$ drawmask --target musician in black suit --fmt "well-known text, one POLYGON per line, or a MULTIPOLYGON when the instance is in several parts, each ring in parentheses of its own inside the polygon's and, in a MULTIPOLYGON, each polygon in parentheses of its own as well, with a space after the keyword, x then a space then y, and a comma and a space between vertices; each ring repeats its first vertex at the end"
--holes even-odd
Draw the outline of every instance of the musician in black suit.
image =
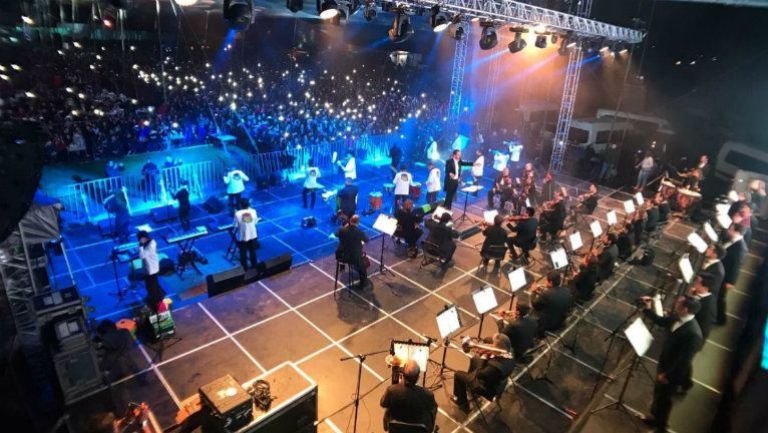
POLYGON ((174 199, 178 201, 178 217, 183 229, 186 231, 190 229, 190 211, 191 207, 189 198, 188 181, 183 179, 179 188, 173 196, 174 199))
POLYGON ((531 249, 535 240, 538 226, 538 221, 535 217, 535 209, 532 207, 527 207, 521 216, 523 219, 519 220, 515 225, 509 224, 507 226, 510 231, 516 235, 514 236, 510 236, 507 241, 507 243, 512 259, 517 260, 518 256, 515 247, 518 247, 522 249, 531 249))
POLYGON ((612 233, 607 233, 604 238, 604 247, 602 252, 598 256, 598 281, 603 281, 610 277, 613 273, 615 264, 619 254, 618 248, 616 244, 617 240, 617 236, 612 233))
POLYGON ((452 229, 449 225, 451 221, 451 216, 448 212, 441 215, 439 222, 436 222, 429 217, 425 220, 425 225, 429 231, 426 241, 428 243, 422 247, 428 249, 429 253, 440 257, 445 262, 442 266, 443 273, 454 264, 452 258, 456 249, 456 245, 454 239, 458 237, 458 233, 452 229))
POLYGON ((549 236, 553 239, 557 237, 558 233, 563 229, 565 220, 567 214, 563 198, 563 194, 558 191, 555 195, 554 201, 549 202, 549 208, 544 210, 541 214, 541 225, 540 229, 542 234, 549 236))
POLYGON ((423 233, 423 230, 419 227, 422 217, 422 212, 414 208, 412 200, 407 199, 402 206, 395 211, 395 217, 397 221, 397 229, 394 235, 404 239, 408 248, 408 253, 415 257, 417 254, 417 248, 416 243, 423 233))
POLYGON ((572 289, 575 295, 577 302, 586 302, 592 299, 593 293, 597 285, 598 275, 598 271, 597 258, 588 254, 583 263, 580 264, 578 272, 572 280, 572 289))
MULTIPOLYGON (((477 395, 483 396, 490 400, 496 395, 500 387, 505 386, 507 379, 513 371, 515 363, 511 356, 496 356, 488 358, 472 356, 468 372, 459 371, 455 373, 452 401, 465 411, 469 409, 467 394, 468 390, 477 395)), ((511 349, 511 344, 509 339, 506 335, 498 333, 493 336, 492 343, 494 347, 509 353, 511 349)))
POLYGON ((689 294, 697 299, 700 304, 700 310, 696 313, 695 318, 698 323, 701 330, 703 340, 705 341, 710 333, 712 325, 715 323, 717 311, 716 310, 716 300, 709 285, 710 281, 706 280, 700 276, 696 276, 689 294))
POLYGON ((547 276, 546 287, 535 287, 532 302, 532 306, 538 321, 538 332, 539 336, 544 336, 546 332, 551 332, 556 331, 561 328, 573 303, 573 298, 569 289, 561 286, 561 276, 557 271, 553 271, 547 276))
POLYGON ((678 387, 683 385, 687 375, 690 371, 693 358, 702 344, 701 330, 694 317, 700 308, 699 301, 689 296, 680 296, 676 301, 673 315, 661 317, 655 314, 652 307, 652 300, 649 296, 643 298, 645 305, 644 314, 658 325, 668 330, 658 362, 657 373, 651 410, 651 416, 644 419, 645 423, 655 428, 656 432, 665 432, 672 404, 672 397, 678 387))
POLYGON ((482 258, 484 267, 487 267, 490 260, 489 258, 495 251, 491 250, 502 250, 501 258, 496 258, 494 261, 494 267, 492 271, 495 273, 499 271, 501 262, 503 259, 505 254, 503 251, 505 247, 507 239, 507 233, 502 226, 505 217, 496 214, 493 225, 488 226, 483 222, 484 229, 482 233, 485 238, 482 245, 480 253, 482 258))
POLYGON ((503 186, 505 182, 505 179, 510 178, 509 168, 504 167, 500 173, 497 176, 492 187, 488 190, 487 197, 487 209, 489 210, 494 209, 494 196, 501 193, 503 186))
POLYGON ((388 387, 381 399, 380 404, 385 410, 383 419, 385 432, 387 431, 391 420, 424 425, 430 433, 434 430, 437 411, 437 405, 433 392, 417 384, 420 373, 419 365, 414 360, 408 360, 403 367, 403 381, 397 384, 393 384, 388 387))
POLYGON ((645 228, 645 232, 652 232, 656 229, 660 222, 660 214, 659 209, 655 202, 651 200, 647 200, 645 203, 647 215, 646 219, 645 228))
POLYGON ((455 149, 457 150, 453 150, 452 157, 446 160, 444 180, 444 190, 446 194, 444 205, 445 208, 450 210, 457 191, 458 189, 461 176, 461 167, 466 166, 473 166, 472 162, 461 160, 461 150, 455 149))
POLYGON ((345 178, 345 187, 338 192, 338 196, 340 203, 339 209, 348 220, 356 213, 358 193, 359 191, 352 178, 345 178))
POLYGON ((742 262, 747 251, 747 247, 743 237, 743 227, 739 224, 732 224, 730 228, 726 232, 728 240, 724 243, 725 255, 722 261, 724 269, 724 274, 722 286, 717 293, 717 319, 716 324, 721 325, 726 323, 726 293, 733 288, 741 269, 742 262))
POLYGON ((707 248, 704 254, 704 261, 699 271, 698 275, 703 279, 703 283, 710 288, 713 295, 716 296, 723 282, 725 275, 725 271, 722 259, 725 257, 726 251, 720 244, 713 244, 707 248))
POLYGON ((336 233, 339 243, 335 253, 338 260, 348 263, 356 269, 360 279, 359 285, 355 289, 362 290, 368 285, 367 270, 363 257, 363 244, 369 241, 368 237, 359 227, 359 215, 353 215, 349 220, 348 224, 343 227, 336 233))
POLYGON ((497 321, 498 331, 509 338, 514 356, 515 361, 522 363, 526 362, 525 355, 527 351, 534 347, 539 324, 533 316, 529 314, 530 308, 524 305, 519 305, 514 315, 514 319, 510 322, 506 322, 502 320, 497 321))

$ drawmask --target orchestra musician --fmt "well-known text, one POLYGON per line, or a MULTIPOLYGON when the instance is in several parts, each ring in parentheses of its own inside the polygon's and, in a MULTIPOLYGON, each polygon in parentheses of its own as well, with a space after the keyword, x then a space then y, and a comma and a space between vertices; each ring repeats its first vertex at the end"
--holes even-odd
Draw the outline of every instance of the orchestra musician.
POLYGON ((708 157, 705 153, 699 156, 699 161, 696 167, 698 170, 700 175, 699 178, 699 183, 703 183, 706 179, 709 174, 711 168, 708 157))
POLYGON ((510 179, 510 175, 508 167, 504 167, 501 172, 496 178, 493 185, 489 190, 487 194, 487 209, 491 210, 495 208, 494 203, 494 196, 501 193, 502 187, 504 184, 505 179, 510 179))
POLYGON ((440 179, 440 170, 435 166, 434 162, 430 160, 427 165, 428 169, 428 177, 425 183, 427 192, 426 197, 426 203, 431 204, 437 202, 438 195, 441 188, 440 179))
POLYGON ((632 228, 632 222, 628 221, 620 226, 615 233, 616 237, 616 246, 618 253, 617 258, 624 260, 628 259, 633 253, 635 249, 635 243, 632 228))
POLYGON ((523 197, 523 202, 527 197, 531 203, 536 203, 536 174, 532 163, 526 163, 522 174, 520 180, 521 193, 523 197))
POLYGON ((418 240, 422 235, 424 231, 420 228, 420 224, 422 217, 422 212, 418 211, 414 208, 412 200, 406 199, 402 207, 395 210, 395 217, 397 221, 397 229, 394 235, 404 239, 408 249, 408 254, 415 258, 418 253, 416 244, 418 240))
POLYGON ((348 220, 356 213, 358 194, 358 187, 354 184, 354 180, 351 178, 345 178, 345 187, 340 190, 337 195, 340 205, 340 211, 346 220, 348 220))
POLYGON ((230 209, 232 214, 240 204, 240 201, 242 194, 245 190, 245 182, 249 181, 248 175, 232 166, 229 171, 224 177, 223 180, 226 185, 226 190, 229 200, 230 209))
POLYGON ((138 232, 137 237, 139 244, 139 258, 141 259, 144 272, 145 286, 147 292, 147 296, 145 300, 147 306, 152 310, 158 312, 158 304, 165 298, 165 293, 160 286, 158 278, 160 269, 156 241, 151 237, 147 231, 142 230, 138 232))
POLYGON ((556 271, 551 271, 546 278, 546 286, 534 286, 531 293, 533 293, 532 304, 538 323, 538 333, 540 337, 544 336, 546 332, 554 332, 561 328, 572 306, 573 300, 572 294, 568 288, 561 286, 561 277, 560 273, 556 271))
POLYGON ((700 182, 702 177, 701 172, 698 168, 694 168, 688 172, 680 175, 684 179, 682 187, 694 191, 700 191, 700 182))
POLYGON ((250 258, 251 268, 256 268, 257 262, 256 250, 258 246, 258 235, 256 226, 257 220, 257 212, 251 207, 248 199, 241 199, 240 205, 240 209, 235 213, 234 220, 235 233, 240 254, 240 262, 243 269, 249 269, 246 255, 250 258))
POLYGON ((618 248, 616 244, 617 240, 616 234, 607 232, 603 238, 603 243, 602 247, 593 250, 593 254, 597 257, 598 267, 598 281, 603 282, 612 275, 613 275, 615 264, 619 254, 618 248))
POLYGON ((445 198, 444 207, 449 210, 451 209, 453 201, 457 192, 461 178, 461 168, 465 166, 473 166, 472 162, 465 161, 461 159, 461 150, 456 149, 453 150, 451 158, 447 159, 445 164, 444 183, 444 190, 446 194, 445 198))
POLYGON ((354 290, 364 290, 369 284, 365 262, 363 247, 365 243, 369 241, 368 237, 359 227, 360 217, 357 215, 352 215, 346 225, 337 231, 336 237, 340 240, 335 253, 337 261, 344 262, 355 268, 360 280, 358 285, 351 287, 354 290))
POLYGON ((558 189, 557 183, 554 181, 554 177, 552 173, 548 170, 545 174, 540 195, 541 202, 547 202, 553 200, 558 189))
POLYGON ((551 239, 555 239, 563 228, 566 216, 566 210, 562 192, 556 192, 554 200, 553 200, 544 204, 544 209, 540 216, 541 221, 540 230, 543 236, 551 239))
POLYGON ((454 240, 459 234, 449 226, 451 219, 451 215, 446 212, 441 215, 439 222, 435 222, 429 215, 425 218, 425 224, 429 231, 426 241, 428 245, 423 245, 423 248, 430 248, 429 253, 440 257, 444 262, 441 268, 441 272, 446 272, 448 268, 454 265, 452 258, 456 249, 456 245, 454 240))
POLYGON ((659 224, 660 220, 660 213, 659 208, 655 200, 646 200, 644 203, 646 214, 645 231, 648 233, 655 231, 659 224))
MULTIPOLYGON (((486 268, 490 260, 491 248, 495 247, 497 249, 502 250, 506 247, 507 234, 502 225, 504 221, 504 217, 497 214, 494 218, 493 225, 488 225, 484 220, 481 224, 483 228, 482 235, 483 233, 484 239, 480 252, 483 262, 484 269, 486 268)), ((496 258, 494 261, 493 273, 497 273, 499 270, 505 254, 502 254, 502 258, 496 258)))
POLYGON ((188 186, 189 184, 188 180, 185 179, 181 181, 179 189, 173 194, 173 198, 178 201, 178 217, 182 227, 185 231, 190 229, 190 211, 191 207, 190 203, 188 186))
POLYGON ((668 201, 666 197, 661 193, 657 193, 654 197, 653 201, 657 208, 658 208, 659 216, 658 222, 662 224, 667 223, 671 209, 668 201))
POLYGON ((381 407, 385 409, 383 420, 384 430, 388 432, 389 424, 392 420, 415 424, 423 424, 426 428, 426 432, 434 432, 437 409, 437 404, 433 392, 417 384, 420 374, 420 368, 414 360, 407 360, 403 367, 403 381, 389 386, 382 397, 380 403, 381 407))
POLYGON ((349 179, 356 180, 356 161, 354 156, 351 150, 347 152, 346 161, 343 165, 341 161, 337 161, 337 164, 345 179, 349 179))
POLYGON ((642 240, 642 236, 644 232, 646 224, 646 212, 644 207, 638 207, 635 211, 631 219, 631 235, 635 246, 640 246, 642 240))
POLYGON ((524 250, 532 248, 536 238, 537 229, 538 225, 538 221, 535 216, 535 209, 532 207, 526 207, 523 214, 518 217, 512 217, 511 219, 516 222, 513 226, 510 222, 507 226, 510 231, 516 235, 508 237, 507 242, 508 247, 512 260, 518 260, 518 255, 515 248, 516 246, 524 250))
POLYGON ((500 319, 496 321, 499 332, 505 335, 509 338, 514 356, 515 361, 522 363, 526 362, 525 356, 528 351, 533 348, 535 344, 535 340, 538 330, 538 324, 535 318, 530 315, 530 307, 523 305, 517 305, 517 297, 513 302, 513 308, 508 311, 500 310, 496 313, 507 320, 500 319))
POLYGON ((704 260, 698 274, 703 280, 704 284, 708 286, 712 291, 716 295, 722 285, 725 275, 725 270, 722 261, 726 254, 726 250, 719 244, 713 244, 708 247, 704 254, 704 260))
POLYGON ((587 192, 578 196, 577 197, 577 205, 574 212, 589 215, 591 215, 597 207, 599 198, 597 185, 591 182, 587 192))
POLYGON ((484 170, 485 160, 482 150, 478 149, 476 152, 476 158, 472 165, 471 172, 475 185, 479 185, 482 178, 484 170))
POLYGON ((410 188, 413 183, 413 178, 411 174, 406 171, 406 167, 403 163, 400 168, 400 170, 395 176, 393 180, 394 188, 394 206, 397 208, 403 202, 409 198, 410 188))
POLYGON ((722 260, 724 271, 724 276, 722 285, 717 292, 717 317, 716 324, 723 325, 726 323, 726 294, 733 288, 741 269, 741 265, 748 249, 743 236, 743 227, 739 224, 732 224, 726 232, 726 238, 723 244, 725 251, 725 255, 722 260))
POLYGON ((468 372, 457 371, 454 376, 453 394, 451 400, 463 410, 468 412, 469 408, 467 396, 467 390, 476 395, 480 395, 491 401, 498 394, 499 388, 506 385, 506 381, 512 372, 515 364, 511 356, 504 356, 511 352, 511 342, 506 335, 497 332, 492 339, 492 345, 495 350, 483 356, 476 354, 471 358, 468 372))
POLYGON ((577 302, 585 303, 591 300, 598 281, 598 270, 597 257, 590 254, 585 256, 584 260, 579 266, 579 268, 572 279, 571 286, 577 302))

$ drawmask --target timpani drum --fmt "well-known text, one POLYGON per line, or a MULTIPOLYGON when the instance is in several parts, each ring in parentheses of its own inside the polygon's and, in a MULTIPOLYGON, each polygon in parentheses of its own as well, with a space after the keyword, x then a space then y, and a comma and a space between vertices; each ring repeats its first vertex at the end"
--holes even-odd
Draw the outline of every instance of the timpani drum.
POLYGON ((391 195, 392 195, 394 188, 394 184, 392 183, 386 183, 382 185, 385 192, 388 196, 391 195))
POLYGON ((369 193, 369 203, 370 209, 374 211, 378 211, 381 209, 383 201, 383 196, 381 192, 373 192, 369 193))
POLYGON ((660 189, 659 191, 665 199, 669 199, 675 195, 677 191, 677 186, 673 183, 667 180, 662 180, 660 183, 660 189))
POLYGON ((695 191, 690 190, 682 188, 678 190, 677 201, 678 205, 683 212, 691 208, 696 203, 701 200, 702 196, 701 194, 695 191))
POLYGON ((416 200, 420 199, 422 184, 419 182, 415 182, 409 187, 409 192, 411 199, 416 200))

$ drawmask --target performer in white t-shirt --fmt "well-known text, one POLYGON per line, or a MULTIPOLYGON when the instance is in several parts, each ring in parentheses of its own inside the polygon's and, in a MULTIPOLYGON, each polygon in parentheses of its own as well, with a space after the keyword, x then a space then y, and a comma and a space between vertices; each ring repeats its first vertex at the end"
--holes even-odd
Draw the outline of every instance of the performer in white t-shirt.
POLYGON ((393 182, 395 199, 394 204, 395 208, 398 208, 398 203, 402 201, 403 202, 409 198, 410 192, 410 187, 413 183, 412 175, 406 171, 406 166, 401 164, 400 171, 395 176, 393 182))
POLYGON ((227 193, 229 200, 230 209, 234 212, 241 200, 241 196, 245 189, 245 182, 249 181, 248 175, 233 166, 223 179, 227 187, 227 193))
POLYGON ((248 199, 241 199, 240 208, 235 214, 234 219, 234 225, 237 243, 240 251, 240 261, 243 269, 249 269, 246 255, 248 255, 250 259, 251 268, 255 268, 257 264, 256 249, 258 246, 258 237, 256 225, 258 220, 257 214, 255 210, 251 208, 248 199))
POLYGON ((319 168, 314 165, 314 162, 311 158, 308 162, 308 166, 306 169, 306 176, 304 181, 302 194, 303 208, 307 208, 307 195, 311 193, 311 209, 314 209, 316 201, 316 190, 324 187, 317 180, 322 176, 319 168))
POLYGON ((437 197, 441 188, 441 173, 439 168, 435 166, 434 161, 428 161, 428 177, 425 183, 427 191, 427 203, 434 203, 437 201, 437 197))

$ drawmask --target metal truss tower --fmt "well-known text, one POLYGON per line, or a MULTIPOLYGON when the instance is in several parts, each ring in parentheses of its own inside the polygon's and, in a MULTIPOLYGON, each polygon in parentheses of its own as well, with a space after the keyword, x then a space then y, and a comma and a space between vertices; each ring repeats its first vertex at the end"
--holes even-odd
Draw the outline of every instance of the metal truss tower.
POLYGON ((501 71, 502 56, 496 56, 491 62, 489 73, 486 80, 486 85, 482 107, 486 113, 482 120, 481 126, 486 131, 488 131, 493 123, 493 119, 495 115, 496 99, 497 81, 501 71))
POLYGON ((463 37, 456 41, 452 72, 449 104, 448 111, 448 120, 452 124, 460 118, 462 110, 462 97, 466 58, 470 35, 470 30, 471 26, 467 25, 465 27, 465 33, 463 37))

